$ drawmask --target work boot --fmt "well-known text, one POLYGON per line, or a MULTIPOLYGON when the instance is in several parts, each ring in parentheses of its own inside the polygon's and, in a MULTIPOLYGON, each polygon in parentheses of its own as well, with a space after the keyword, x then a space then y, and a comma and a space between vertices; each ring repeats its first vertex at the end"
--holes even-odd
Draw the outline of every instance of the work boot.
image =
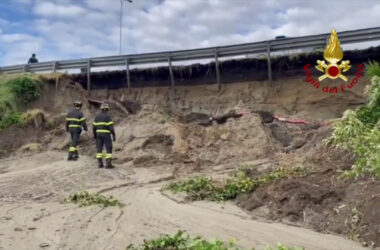
POLYGON ((68 155, 67 161, 68 160, 69 161, 73 161, 74 160, 73 156, 73 152, 70 151, 68 155))
POLYGON ((74 161, 78 160, 79 157, 78 152, 79 151, 75 151, 74 153, 73 151, 73 159, 74 161))
POLYGON ((106 168, 114 168, 114 166, 112 164, 111 159, 106 159, 106 168))
POLYGON ((99 168, 103 168, 104 167, 103 163, 103 159, 99 158, 101 159, 98 159, 98 166, 99 168))

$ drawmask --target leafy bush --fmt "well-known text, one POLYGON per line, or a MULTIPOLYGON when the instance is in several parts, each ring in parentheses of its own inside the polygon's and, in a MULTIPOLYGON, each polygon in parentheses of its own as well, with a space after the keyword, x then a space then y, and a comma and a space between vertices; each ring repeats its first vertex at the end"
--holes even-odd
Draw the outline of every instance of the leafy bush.
POLYGON ((201 200, 211 196, 211 193, 214 192, 215 188, 212 182, 211 178, 208 178, 200 176, 202 177, 197 177, 189 179, 184 181, 174 182, 170 183, 165 189, 169 189, 174 193, 182 192, 186 192, 192 199, 197 200, 201 200))
POLYGON ((334 132, 328 141, 332 142, 337 146, 354 152, 357 158, 350 171, 346 171, 344 174, 345 177, 356 177, 367 174, 376 177, 380 178, 380 94, 380 67, 378 63, 370 63, 367 67, 367 73, 372 76, 371 85, 367 87, 365 92, 369 99, 368 104, 360 108, 356 112, 349 110, 345 112, 341 121, 337 122, 334 126, 334 132))
MULTIPOLYGON (((126 250, 243 250, 243 248, 238 247, 232 239, 227 243, 217 239, 206 240, 198 236, 193 238, 186 234, 182 231, 178 231, 175 235, 167 235, 161 236, 156 239, 150 240, 144 240, 144 243, 140 246, 135 246, 132 244, 127 247, 126 250)), ((281 250, 304 250, 304 248, 289 248, 279 243, 276 249, 281 250)), ((266 250, 274 250, 268 247, 266 250)))
POLYGON ((375 76, 376 76, 380 77, 380 66, 378 62, 373 61, 369 62, 369 63, 365 65, 367 74, 372 77, 375 76))
POLYGON ((40 96, 42 88, 42 86, 41 82, 26 76, 22 76, 24 77, 21 77, 9 80, 7 83, 12 93, 14 93, 18 101, 25 105, 35 100, 40 96))
POLYGON ((197 200, 207 199, 217 201, 222 201, 234 199, 240 194, 250 192, 261 186, 266 185, 275 180, 298 175, 305 173, 304 169, 300 167, 295 168, 279 168, 269 173, 261 175, 258 177, 253 179, 247 176, 244 171, 238 171, 234 177, 226 180, 224 184, 220 185, 214 184, 211 178, 201 177, 197 177, 182 181, 174 182, 163 188, 168 189, 175 193, 180 192, 186 192, 190 199, 197 200))
POLYGON ((212 196, 212 200, 228 200, 235 199, 239 194, 249 192, 256 188, 255 181, 250 178, 243 172, 239 171, 235 176, 236 177, 232 179, 228 179, 225 184, 224 187, 218 188, 217 187, 216 192, 214 192, 212 196))
POLYGON ((344 174, 345 177, 357 177, 364 174, 368 174, 376 177, 380 177, 380 136, 379 123, 375 126, 371 128, 370 126, 364 124, 358 119, 356 113, 353 111, 349 110, 344 113, 343 120, 336 123, 334 127, 334 131, 330 139, 336 146, 349 150, 355 153, 357 159, 349 172, 348 170, 344 174))
POLYGON ((91 194, 89 192, 85 191, 81 191, 71 195, 63 201, 67 203, 69 202, 75 204, 79 204, 79 207, 81 207, 99 204, 105 206, 103 207, 114 206, 122 206, 122 203, 118 201, 118 200, 111 196, 107 197, 97 193, 91 194))
POLYGON ((376 106, 377 107, 371 108, 366 106, 360 107, 357 113, 357 117, 361 122, 365 124, 369 124, 370 126, 374 126, 380 118, 380 105, 376 106))
POLYGON ((26 76, 17 76, 9 77, 1 76, 0 81, 0 129, 3 129, 9 126, 14 125, 24 125, 24 120, 19 113, 17 108, 17 104, 21 104, 25 105, 36 99, 41 95, 42 85, 39 81, 26 76))
POLYGON ((373 76, 371 82, 373 83, 367 87, 366 90, 366 94, 369 98, 369 103, 358 110, 357 115, 358 119, 362 121, 365 124, 367 124, 373 127, 380 119, 380 76, 373 76))

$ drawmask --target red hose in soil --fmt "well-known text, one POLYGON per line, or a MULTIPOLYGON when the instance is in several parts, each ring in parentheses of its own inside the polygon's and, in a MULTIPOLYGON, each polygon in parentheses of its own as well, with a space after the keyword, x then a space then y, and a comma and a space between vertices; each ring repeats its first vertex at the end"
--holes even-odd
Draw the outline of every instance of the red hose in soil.
POLYGON ((296 119, 286 118, 275 115, 273 117, 278 120, 281 121, 288 122, 286 123, 299 124, 303 124, 307 125, 311 123, 307 121, 302 119, 296 119))

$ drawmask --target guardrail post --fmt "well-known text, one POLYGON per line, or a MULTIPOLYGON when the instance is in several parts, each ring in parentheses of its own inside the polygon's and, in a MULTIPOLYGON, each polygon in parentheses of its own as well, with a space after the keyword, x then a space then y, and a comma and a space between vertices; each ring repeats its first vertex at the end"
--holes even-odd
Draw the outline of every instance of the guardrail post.
MULTIPOLYGON (((57 75, 55 78, 55 86, 56 90, 58 90, 59 78, 57 75)), ((59 63, 55 62, 53 64, 53 73, 56 73, 58 64, 59 63)))
POLYGON ((216 75, 216 79, 218 87, 218 90, 221 90, 220 74, 219 67, 218 52, 218 51, 216 48, 215 55, 215 63, 216 75))
POLYGON ((131 87, 130 76, 129 61, 127 57, 125 61, 126 65, 126 69, 127 83, 127 87, 130 94, 131 92, 131 87))
POLYGON ((53 73, 55 73, 57 69, 57 62, 54 62, 53 65, 53 73))
POLYGON ((25 64, 24 67, 24 73, 28 72, 28 64, 25 64))
POLYGON ((272 72, 271 63, 270 48, 270 44, 268 41, 267 46, 267 61, 268 73, 268 77, 269 81, 272 81, 272 72))
POLYGON ((329 36, 326 36, 325 40, 326 46, 329 44, 329 36))
POLYGON ((270 42, 268 42, 267 45, 267 59, 268 75, 268 79, 271 84, 272 82, 272 91, 274 94, 275 89, 275 85, 273 81, 272 74, 271 58, 270 51, 270 42))
POLYGON ((88 96, 90 95, 91 89, 91 60, 88 60, 87 65, 87 88, 88 96))
POLYGON ((169 69, 171 84, 171 89, 174 90, 175 84, 173 71, 171 58, 169 53, 168 60, 169 69))

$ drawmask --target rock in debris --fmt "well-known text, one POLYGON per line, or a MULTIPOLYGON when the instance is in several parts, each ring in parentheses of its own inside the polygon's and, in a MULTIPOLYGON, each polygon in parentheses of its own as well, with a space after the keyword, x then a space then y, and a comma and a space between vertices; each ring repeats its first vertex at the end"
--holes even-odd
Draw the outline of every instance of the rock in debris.
POLYGON ((51 245, 48 243, 41 243, 40 246, 42 248, 48 247, 51 245))

